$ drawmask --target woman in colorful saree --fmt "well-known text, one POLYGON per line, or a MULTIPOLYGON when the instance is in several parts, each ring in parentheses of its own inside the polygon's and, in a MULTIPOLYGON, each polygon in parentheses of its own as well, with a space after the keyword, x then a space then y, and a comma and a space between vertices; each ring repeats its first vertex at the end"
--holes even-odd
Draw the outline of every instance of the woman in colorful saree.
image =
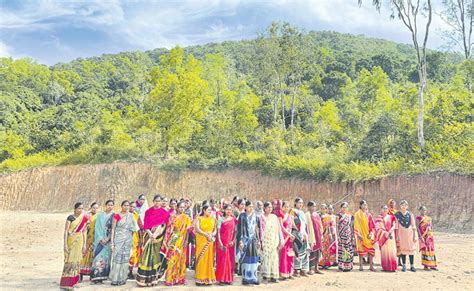
POLYGON ((375 230, 375 223, 372 216, 368 211, 368 206, 366 200, 361 200, 359 204, 359 209, 354 215, 354 232, 357 239, 357 246, 359 258, 359 270, 363 272, 363 258, 368 256, 368 260, 370 265, 370 271, 376 272, 373 263, 373 258, 375 255, 374 239, 373 241, 375 230))
POLYGON ((316 203, 313 201, 309 201, 307 205, 308 211, 305 215, 308 226, 308 241, 310 248, 309 266, 310 270, 308 274, 312 275, 316 273, 321 275, 322 273, 319 269, 319 261, 321 256, 322 240, 322 226, 321 219, 319 215, 316 211, 316 203))
POLYGON ((341 211, 339 215, 338 230, 338 266, 339 270, 344 272, 351 271, 353 267, 353 263, 355 240, 354 236, 353 221, 353 217, 350 213, 348 209, 348 203, 344 201, 341 205, 341 211))
POLYGON ((436 260, 433 235, 431 223, 431 217, 427 216, 426 213, 427 210, 425 206, 419 207, 420 215, 416 217, 420 241, 420 248, 422 263, 424 270, 437 270, 437 264, 436 260))
POLYGON ((162 207, 161 195, 156 195, 153 200, 153 206, 146 211, 144 219, 144 244, 142 256, 141 256, 137 273, 136 278, 137 285, 142 287, 149 286, 153 286, 157 285, 159 272, 162 266, 161 262, 160 251, 169 217, 169 212, 162 207))
POLYGON ((176 285, 181 285, 185 283, 186 263, 186 257, 187 235, 191 227, 191 220, 184 211, 185 209, 185 202, 183 201, 177 205, 177 215, 171 228, 172 228, 172 235, 168 242, 166 257, 168 261, 167 268, 165 272, 165 285, 169 286, 176 285))
MULTIPOLYGON (((399 211, 396 208, 396 201, 392 198, 388 200, 388 214, 394 216, 395 218, 395 214, 399 211)), ((398 262, 398 266, 402 266, 401 258, 398 243, 397 246, 397 252, 398 262)), ((395 234, 395 240, 397 244, 398 242, 396 238, 396 231, 395 234)))
POLYGON ((396 238, 398 242, 399 249, 402 262, 402 272, 406 272, 406 258, 407 254, 409 257, 411 268, 409 269, 413 272, 416 272, 416 268, 414 266, 414 255, 416 251, 417 236, 417 231, 415 222, 414 217, 408 210, 408 205, 407 201, 403 200, 400 203, 400 208, 401 210, 396 213, 395 216, 397 220, 396 231, 396 238))
POLYGON ((246 201, 245 212, 240 214, 238 221, 236 240, 238 243, 241 254, 240 258, 242 274, 242 284, 245 285, 251 285, 249 284, 259 285, 260 283, 257 276, 257 270, 259 259, 259 251, 261 248, 261 237, 260 220, 255 212, 253 203, 250 201, 246 201))
POLYGON ((73 289, 80 279, 80 263, 82 259, 82 255, 85 251, 86 243, 86 228, 88 220, 87 215, 83 214, 83 204, 79 202, 74 205, 74 214, 68 216, 66 221, 64 235, 64 267, 60 282, 60 289, 73 289))
POLYGON ((334 215, 328 213, 328 207, 324 202, 321 206, 321 219, 323 232, 322 247, 322 258, 319 264, 323 269, 327 269, 337 263, 337 235, 336 220, 334 215))
POLYGON ((302 210, 304 203, 302 198, 296 197, 294 204, 295 208, 293 210, 294 220, 300 243, 294 245, 295 253, 296 255, 294 261, 295 277, 303 276, 307 276, 307 272, 309 272, 309 246, 307 238, 308 237, 307 224, 305 214, 302 210))
POLYGON ((110 242, 111 236, 112 222, 114 214, 112 211, 114 206, 114 200, 108 200, 105 205, 106 205, 105 211, 98 214, 95 225, 94 242, 94 258, 91 269, 91 281, 95 283, 101 283, 105 280, 107 280, 110 272, 111 254, 111 246, 110 242))
POLYGON ((375 225, 376 229, 376 234, 375 239, 378 243, 380 249, 381 257, 381 264, 382 270, 388 272, 392 272, 396 271, 397 267, 396 245, 395 240, 394 234, 396 225, 396 218, 392 215, 388 215, 388 208, 385 204, 380 211, 380 215, 376 219, 375 225))
POLYGON ((138 266, 139 261, 142 253, 142 236, 143 224, 139 214, 136 210, 136 202, 130 201, 129 213, 131 213, 139 228, 139 230, 133 233, 133 243, 131 256, 129 262, 129 270, 128 279, 135 279, 133 273, 133 269, 138 266))
POLYGON ((278 217, 272 213, 273 207, 270 202, 265 202, 263 206, 265 211, 261 217, 262 234, 262 266, 261 271, 264 280, 269 280, 272 282, 277 283, 279 278, 279 250, 281 249, 283 241, 283 236, 278 217))
POLYGON ((235 265, 235 229, 237 222, 236 218, 234 217, 231 205, 224 205, 224 217, 220 217, 218 225, 217 238, 218 245, 217 246, 216 271, 216 280, 221 284, 225 284, 230 285, 233 281, 233 276, 235 265))
POLYGON ((166 270, 168 266, 168 258, 169 260, 168 251, 168 246, 173 235, 174 231, 174 226, 177 215, 178 215, 177 210, 177 201, 175 198, 171 198, 169 203, 169 207, 167 210, 170 216, 169 217, 163 241, 160 252, 162 266, 159 273, 160 278, 166 270))
POLYGON ((214 250, 216 230, 216 224, 215 220, 211 215, 210 206, 206 203, 202 208, 201 216, 198 217, 195 223, 196 239, 196 268, 195 275, 196 285, 210 285, 216 282, 215 272, 213 267, 214 261, 214 250))
POLYGON ((280 273, 280 278, 283 280, 289 279, 293 279, 293 270, 295 253, 293 247, 293 241, 295 240, 295 236, 292 233, 292 229, 294 226, 293 217, 289 213, 290 208, 288 200, 282 203, 281 213, 280 224, 283 236, 283 246, 280 251, 280 265, 279 269, 280 273))
POLYGON ((109 277, 112 285, 125 285, 128 277, 130 256, 133 245, 133 234, 139 229, 132 213, 129 212, 130 203, 127 199, 121 203, 121 212, 114 215, 112 226, 111 241, 112 257, 111 268, 109 277))
POLYGON ((82 281, 84 275, 90 276, 91 272, 91 267, 93 260, 94 246, 93 241, 94 243, 94 233, 95 223, 99 206, 97 202, 93 202, 90 207, 89 222, 87 227, 87 231, 86 250, 84 255, 81 261, 80 273, 81 281, 82 281))

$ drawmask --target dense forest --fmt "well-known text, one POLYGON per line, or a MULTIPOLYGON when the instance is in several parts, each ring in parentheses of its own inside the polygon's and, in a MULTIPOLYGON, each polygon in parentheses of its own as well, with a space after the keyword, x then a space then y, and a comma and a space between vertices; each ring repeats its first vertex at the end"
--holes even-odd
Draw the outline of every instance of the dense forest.
POLYGON ((233 41, 181 48, 160 49, 144 52, 129 52, 77 60, 48 67, 29 59, 0 58, 0 172, 9 172, 40 166, 94 163, 106 163, 114 161, 147 161, 167 169, 220 169, 231 167, 254 169, 276 176, 295 176, 332 181, 363 180, 388 175, 425 173, 445 171, 469 174, 474 173, 473 129, 472 116, 474 61, 457 54, 434 51, 428 51, 428 85, 425 97, 425 147, 420 147, 417 142, 417 77, 415 52, 412 46, 376 39, 333 32, 302 32, 286 23, 275 23, 253 40, 233 41))

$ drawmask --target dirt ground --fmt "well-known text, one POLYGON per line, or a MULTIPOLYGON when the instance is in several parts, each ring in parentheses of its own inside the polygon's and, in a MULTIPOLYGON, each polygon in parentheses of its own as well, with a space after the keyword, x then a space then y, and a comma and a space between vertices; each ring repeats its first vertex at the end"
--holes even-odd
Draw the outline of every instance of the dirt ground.
MULTIPOLYGON (((240 280, 238 276, 233 286, 195 287, 193 278, 194 272, 188 270, 186 286, 172 288, 186 290, 213 288, 241 290, 246 289, 271 289, 294 290, 336 289, 404 290, 413 289, 438 290, 458 290, 471 289, 474 282, 474 234, 456 234, 440 232, 435 232, 436 253, 440 271, 422 271, 419 253, 415 258, 415 264, 418 269, 417 273, 407 272, 385 273, 380 271, 380 265, 375 265, 380 272, 374 273, 367 271, 361 272, 356 269, 347 273, 341 273, 334 269, 325 271, 323 275, 316 275, 306 278, 301 278, 276 284, 263 284, 258 287, 245 287, 240 285, 240 280)), ((0 290, 43 290, 58 289, 63 265, 63 228, 67 214, 63 213, 15 212, 4 212, 0 213, 0 290)), ((114 287, 106 282, 102 285, 91 285, 86 276, 85 281, 78 285, 80 290, 99 290, 111 288, 123 290, 139 289, 133 281, 129 281, 124 287, 114 287)), ((375 261, 379 263, 379 256, 377 252, 375 261)))

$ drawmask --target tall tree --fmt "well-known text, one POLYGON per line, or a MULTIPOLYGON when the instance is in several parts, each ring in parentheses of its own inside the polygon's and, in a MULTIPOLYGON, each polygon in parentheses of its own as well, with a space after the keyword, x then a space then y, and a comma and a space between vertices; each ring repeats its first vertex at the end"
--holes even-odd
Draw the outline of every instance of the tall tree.
POLYGON ((199 130, 202 126, 201 122, 205 117, 209 107, 212 103, 213 97, 208 94, 208 84, 202 77, 202 63, 190 55, 184 57, 183 51, 180 47, 176 47, 167 54, 160 57, 160 66, 154 69, 151 74, 155 86, 148 96, 148 103, 147 110, 153 115, 160 126, 162 131, 165 147, 165 158, 174 149, 187 142, 195 132, 199 130))
POLYGON ((451 30, 445 33, 445 37, 449 39, 453 43, 459 46, 463 49, 465 59, 470 59, 471 57, 473 43, 472 40, 473 27, 474 9, 474 5, 472 0, 443 0, 444 10, 440 13, 440 17, 451 27, 451 30))
MULTIPOLYGON (((427 51, 426 51, 430 27, 432 20, 433 9, 431 0, 388 0, 390 3, 392 11, 392 18, 398 17, 410 32, 413 44, 416 51, 417 61, 417 68, 419 80, 418 91, 418 100, 419 106, 417 130, 418 143, 423 148, 425 147, 424 128, 424 94, 427 84, 427 60, 426 62, 427 51), (419 29, 420 16, 425 18, 424 24, 425 28, 421 33, 419 29), (419 38, 421 34, 421 43, 419 38)), ((373 4, 379 11, 384 0, 373 0, 373 4)), ((362 0, 359 0, 359 5, 362 4, 362 0)))

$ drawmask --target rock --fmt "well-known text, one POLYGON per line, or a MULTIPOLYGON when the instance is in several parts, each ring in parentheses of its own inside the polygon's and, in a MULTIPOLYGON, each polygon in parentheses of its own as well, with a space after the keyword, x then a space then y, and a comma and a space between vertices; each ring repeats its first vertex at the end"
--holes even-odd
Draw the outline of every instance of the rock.
POLYGON ((228 199, 234 196, 245 196, 251 199, 269 200, 275 197, 290 199, 299 196, 306 200, 313 199, 316 194, 319 201, 336 201, 342 198, 340 193, 354 193, 346 198, 351 205, 356 205, 362 197, 375 209, 379 205, 387 203, 388 198, 407 199, 412 206, 425 204, 434 220, 436 230, 440 227, 448 228, 453 231, 457 230, 470 231, 474 229, 474 217, 470 211, 465 211, 465 205, 474 205, 474 196, 471 189, 474 189, 474 180, 471 176, 443 173, 436 175, 393 176, 361 182, 321 182, 314 179, 281 178, 264 175, 257 171, 230 169, 218 171, 202 170, 177 172, 160 170, 150 163, 135 163, 118 162, 107 164, 85 165, 73 165, 32 169, 0 176, 0 210, 23 210, 70 211, 73 204, 77 201, 81 201, 87 205, 94 201, 104 201, 109 198, 118 201, 132 198, 137 193, 146 193, 151 203, 152 193, 165 193, 170 197, 179 197, 185 194, 192 197, 197 202, 220 193, 225 193, 224 198, 228 199), (460 215, 450 215, 455 212, 460 215))

